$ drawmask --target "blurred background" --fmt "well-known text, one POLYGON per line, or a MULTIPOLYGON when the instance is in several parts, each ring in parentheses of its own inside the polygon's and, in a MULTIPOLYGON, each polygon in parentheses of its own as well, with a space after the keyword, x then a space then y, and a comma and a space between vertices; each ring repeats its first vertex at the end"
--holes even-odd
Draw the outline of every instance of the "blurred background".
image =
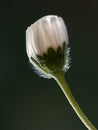
POLYGON ((25 44, 25 31, 27 27, 44 15, 55 14, 60 16, 64 19, 68 29, 71 52, 72 63, 71 67, 65 76, 72 92, 82 109, 92 123, 98 128, 98 0, 57 0, 48 0, 44 1, 28 0, 8 0, 4 1, 1 1, 0 6, 0 110, 0 130, 88 130, 81 122, 71 107, 66 98, 57 84, 53 79, 48 80, 48 79, 41 78, 33 71, 31 66, 28 61, 26 53, 25 44))

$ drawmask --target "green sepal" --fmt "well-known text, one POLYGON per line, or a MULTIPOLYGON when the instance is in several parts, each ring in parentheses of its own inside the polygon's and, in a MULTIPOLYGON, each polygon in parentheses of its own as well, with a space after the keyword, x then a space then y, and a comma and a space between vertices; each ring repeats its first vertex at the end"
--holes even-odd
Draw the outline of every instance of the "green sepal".
POLYGON ((50 73, 51 72, 52 73, 57 71, 62 70, 65 64, 66 52, 65 54, 66 48, 66 44, 64 41, 62 49, 59 45, 57 49, 58 50, 54 50, 52 47, 48 48, 47 53, 44 53, 43 56, 38 55, 36 56, 38 61, 40 61, 38 63, 39 65, 38 66, 46 72, 50 73))

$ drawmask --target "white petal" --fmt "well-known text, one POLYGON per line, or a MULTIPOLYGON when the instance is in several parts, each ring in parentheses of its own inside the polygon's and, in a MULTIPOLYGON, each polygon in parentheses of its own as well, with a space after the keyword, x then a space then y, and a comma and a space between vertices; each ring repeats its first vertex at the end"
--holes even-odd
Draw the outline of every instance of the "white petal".
POLYGON ((26 50, 29 58, 30 57, 33 55, 34 57, 35 55, 34 49, 32 49, 32 44, 30 34, 28 30, 26 32, 26 50))
POLYGON ((64 40, 68 46, 68 34, 66 26, 62 18, 60 17, 59 16, 60 24, 61 27, 60 28, 61 31, 60 36, 63 42, 64 40))
POLYGON ((26 42, 27 54, 30 55, 34 56, 35 57, 37 55, 41 55, 42 57, 43 53, 46 53, 48 48, 50 47, 54 47, 52 48, 57 49, 58 46, 62 46, 62 45, 64 42, 65 41, 68 46, 68 36, 67 29, 62 18, 54 15, 50 15, 43 17, 29 27, 28 28, 26 32, 26 42))

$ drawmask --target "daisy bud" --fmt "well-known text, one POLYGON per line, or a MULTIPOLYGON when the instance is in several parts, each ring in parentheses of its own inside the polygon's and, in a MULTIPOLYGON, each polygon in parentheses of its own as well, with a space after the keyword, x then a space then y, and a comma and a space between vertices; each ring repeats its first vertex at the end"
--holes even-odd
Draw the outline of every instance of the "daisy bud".
POLYGON ((33 65, 37 71, 41 73, 40 74, 44 75, 44 77, 49 77, 51 78, 54 72, 55 73, 56 71, 63 70, 61 71, 67 70, 69 66, 68 65, 68 35, 66 27, 62 18, 54 15, 49 15, 43 17, 37 21, 29 27, 27 28, 26 33, 26 49, 29 60, 33 65))

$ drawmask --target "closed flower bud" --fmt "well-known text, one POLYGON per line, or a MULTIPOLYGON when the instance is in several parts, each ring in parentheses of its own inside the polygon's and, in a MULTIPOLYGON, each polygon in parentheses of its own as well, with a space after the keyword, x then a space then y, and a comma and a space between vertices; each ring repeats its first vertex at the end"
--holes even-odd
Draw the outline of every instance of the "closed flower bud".
POLYGON ((43 76, 44 74, 44 77, 52 77, 53 73, 60 70, 67 70, 69 66, 68 65, 68 51, 69 53, 68 44, 68 35, 66 27, 62 18, 54 15, 50 15, 43 17, 29 27, 27 28, 26 33, 26 49, 28 57, 31 63, 32 63, 36 70, 38 70, 42 75, 43 76))

